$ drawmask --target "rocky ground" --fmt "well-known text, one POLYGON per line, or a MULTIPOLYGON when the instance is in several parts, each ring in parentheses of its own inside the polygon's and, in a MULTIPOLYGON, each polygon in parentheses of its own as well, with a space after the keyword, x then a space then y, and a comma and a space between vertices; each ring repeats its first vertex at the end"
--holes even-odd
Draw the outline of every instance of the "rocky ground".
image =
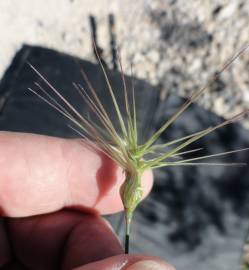
MULTIPOLYGON (((148 80, 152 83, 161 85, 164 97, 171 92, 177 93, 184 96, 189 96, 191 92, 198 89, 209 80, 221 67, 227 59, 249 42, 249 2, 245 0, 188 1, 180 0, 138 0, 134 1, 128 0, 123 1, 109 0, 94 1, 88 0, 68 0, 44 1, 19 0, 0 1, 1 15, 0 19, 1 43, 1 53, 0 74, 2 74, 10 62, 15 52, 24 43, 42 45, 79 56, 86 59, 94 60, 91 48, 89 20, 90 14, 94 17, 97 27, 98 44, 103 48, 106 61, 111 62, 108 16, 113 13, 115 20, 115 31, 117 44, 120 49, 125 68, 129 71, 130 61, 134 66, 134 71, 137 76, 148 80)), ((207 91, 198 102, 205 107, 227 118, 249 106, 249 76, 248 67, 249 52, 247 52, 230 68, 223 73, 218 81, 211 87, 207 91)), ((243 124, 249 128, 249 121, 244 119, 243 124)))

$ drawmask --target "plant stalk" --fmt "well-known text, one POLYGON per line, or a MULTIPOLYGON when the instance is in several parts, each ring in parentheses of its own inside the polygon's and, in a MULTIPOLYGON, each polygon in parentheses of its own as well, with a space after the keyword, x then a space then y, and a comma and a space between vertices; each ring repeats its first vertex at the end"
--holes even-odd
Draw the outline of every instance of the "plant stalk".
POLYGON ((132 219, 128 218, 127 211, 125 211, 125 224, 126 228, 125 232, 126 230, 125 239, 125 254, 129 254, 129 250, 130 238, 130 234, 131 220, 132 219))

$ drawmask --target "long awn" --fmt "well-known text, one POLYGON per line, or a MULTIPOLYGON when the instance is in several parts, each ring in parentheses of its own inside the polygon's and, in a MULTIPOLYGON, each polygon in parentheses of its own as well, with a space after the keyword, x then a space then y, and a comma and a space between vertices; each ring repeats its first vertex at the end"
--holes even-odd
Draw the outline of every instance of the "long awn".
POLYGON ((131 90, 132 99, 130 101, 128 97, 128 91, 121 61, 119 57, 119 62, 121 73, 121 77, 123 84, 123 97, 125 114, 122 114, 118 103, 106 71, 99 57, 94 43, 96 53, 107 85, 108 90, 116 116, 118 127, 114 126, 111 118, 87 76, 85 72, 81 70, 82 75, 87 85, 88 91, 79 84, 74 83, 74 87, 94 114, 98 122, 92 122, 86 117, 80 114, 74 106, 65 98, 59 92, 32 64, 29 64, 32 69, 49 88, 48 92, 39 84, 35 82, 36 90, 29 88, 29 90, 51 106, 74 124, 73 129, 86 140, 90 147, 99 149, 105 153, 111 158, 123 169, 125 176, 125 180, 120 189, 121 198, 124 206, 126 229, 125 254, 129 252, 129 244, 130 228, 134 211, 142 199, 143 190, 141 184, 141 178, 145 170, 171 166, 198 166, 202 165, 215 166, 242 166, 246 163, 203 162, 201 161, 211 158, 248 150, 248 148, 232 150, 225 152, 191 158, 184 158, 184 155, 193 152, 197 152, 201 149, 184 150, 188 146, 214 131, 241 119, 249 112, 249 108, 239 113, 219 124, 163 144, 155 144, 162 133, 166 131, 189 106, 199 98, 218 77, 225 70, 248 49, 249 44, 244 47, 227 62, 213 78, 213 79, 197 92, 193 93, 187 101, 144 143, 140 144, 138 135, 136 105, 134 87, 131 90))

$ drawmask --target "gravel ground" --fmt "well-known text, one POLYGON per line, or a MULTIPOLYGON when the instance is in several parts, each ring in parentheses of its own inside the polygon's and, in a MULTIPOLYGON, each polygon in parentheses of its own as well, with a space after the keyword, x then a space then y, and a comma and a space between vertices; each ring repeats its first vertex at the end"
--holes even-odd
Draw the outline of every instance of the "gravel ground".
MULTIPOLYGON (((108 14, 114 14, 116 21, 116 31, 117 43, 120 49, 125 68, 129 70, 130 62, 134 65, 135 74, 141 78, 145 78, 154 84, 158 84, 162 86, 163 97, 171 92, 177 93, 184 96, 189 96, 191 92, 198 89, 214 75, 226 60, 247 43, 249 43, 249 1, 243 0, 201 0, 194 1, 174 0, 138 0, 134 1, 128 0, 123 1, 109 0, 94 1, 88 0, 61 0, 47 1, 45 5, 43 0, 10 0, 0 2, 1 15, 0 20, 0 29, 2 36, 0 58, 1 56, 0 73, 1 76, 17 50, 25 43, 41 45, 82 57, 89 60, 94 60, 92 55, 90 35, 89 18, 90 13, 95 17, 98 28, 98 43, 104 50, 104 55, 107 62, 111 62, 109 41, 108 14)), ((249 74, 248 70, 249 56, 247 51, 230 69, 224 72, 220 78, 203 96, 199 101, 201 105, 226 118, 247 107, 249 103, 249 74)), ((249 121, 244 119, 243 124, 249 128, 249 121)))

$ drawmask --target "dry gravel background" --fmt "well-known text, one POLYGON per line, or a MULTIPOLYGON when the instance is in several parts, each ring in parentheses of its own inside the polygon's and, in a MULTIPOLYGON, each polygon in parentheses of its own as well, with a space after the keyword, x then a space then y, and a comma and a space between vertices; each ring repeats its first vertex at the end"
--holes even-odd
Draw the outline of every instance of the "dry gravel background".
MULTIPOLYGON (((188 1, 138 0, 134 1, 102 0, 97 1, 87 0, 60 0, 46 1, 46 5, 42 0, 11 0, 0 2, 0 30, 1 34, 0 71, 1 76, 17 50, 25 43, 41 45, 79 56, 86 59, 92 59, 89 23, 88 18, 90 14, 95 15, 98 25, 99 44, 105 49, 106 59, 110 61, 108 24, 107 22, 108 14, 113 13, 116 18, 116 31, 118 44, 121 50, 123 60, 127 69, 131 60, 135 67, 135 72, 138 77, 145 78, 155 84, 161 83, 164 93, 174 92, 184 95, 189 95, 191 91, 196 90, 214 74, 228 58, 245 44, 249 42, 249 1, 243 0, 202 0, 188 1)), ((223 74, 217 84, 209 90, 199 102, 203 105, 220 115, 227 117, 249 105, 249 93, 248 52, 223 74)), ((249 121, 244 121, 245 126, 249 127, 249 121)))
MULTIPOLYGON (((186 96, 204 84, 221 66, 227 59, 242 47, 249 42, 249 0, 189 0, 167 0, 101 0, 97 1, 87 0, 56 0, 50 1, 34 0, 10 0, 8 1, 0 1, 1 14, 0 19, 1 45, 0 58, 0 75, 2 75, 17 50, 25 43, 40 45, 52 48, 88 59, 93 60, 91 48, 89 22, 89 14, 95 15, 98 26, 98 34, 99 44, 104 50, 107 61, 110 61, 108 23, 108 14, 113 13, 116 19, 116 28, 117 42, 121 50, 123 62, 128 71, 131 60, 135 67, 135 72, 138 77, 145 78, 154 84, 160 84, 165 95, 170 92, 174 92, 186 96)), ((222 75, 220 79, 199 101, 203 106, 225 117, 231 116, 249 105, 249 51, 222 75)), ((243 124, 249 128, 249 121, 244 119, 243 124)))

